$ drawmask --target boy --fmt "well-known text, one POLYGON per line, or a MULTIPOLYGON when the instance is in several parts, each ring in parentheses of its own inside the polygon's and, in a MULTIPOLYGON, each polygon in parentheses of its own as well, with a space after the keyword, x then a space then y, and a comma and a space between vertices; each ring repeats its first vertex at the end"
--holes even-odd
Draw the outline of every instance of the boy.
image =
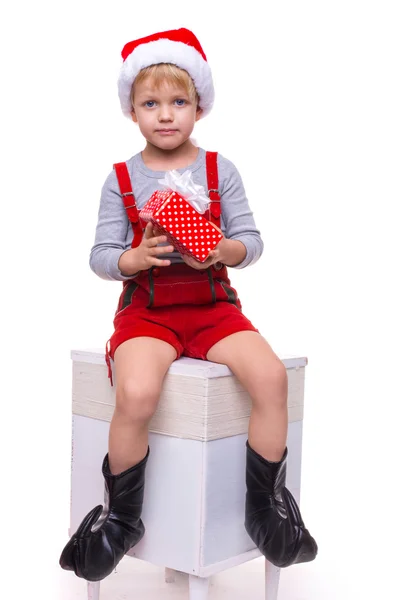
POLYGON ((123 288, 114 320, 114 332, 105 350, 111 379, 110 356, 114 360, 116 376, 116 406, 110 427, 109 450, 103 462, 106 491, 105 505, 94 508, 85 518, 62 552, 59 564, 90 581, 100 580, 110 574, 127 551, 140 541, 145 532, 141 517, 145 470, 149 454, 148 424, 157 407, 164 377, 173 361, 183 355, 228 365, 253 399, 247 444, 245 528, 253 541, 268 560, 280 567, 315 559, 318 547, 305 527, 295 500, 285 486, 287 451, 287 377, 285 367, 259 332, 242 313, 240 301, 228 278, 227 266, 242 268, 255 262, 261 256, 263 245, 238 172, 229 160, 195 146, 190 138, 195 123, 212 109, 214 94, 211 72, 201 45, 192 32, 181 29, 155 34, 126 44, 121 54, 124 60, 118 83, 123 113, 137 123, 146 141, 145 149, 125 163, 117 164, 103 186, 95 241, 90 258, 91 269, 101 278, 123 281, 123 288), (143 235, 137 212, 157 188, 165 172, 174 169, 182 173, 190 169, 194 182, 207 188, 211 204, 206 218, 222 229, 223 237, 204 264, 177 252, 148 224, 143 235))

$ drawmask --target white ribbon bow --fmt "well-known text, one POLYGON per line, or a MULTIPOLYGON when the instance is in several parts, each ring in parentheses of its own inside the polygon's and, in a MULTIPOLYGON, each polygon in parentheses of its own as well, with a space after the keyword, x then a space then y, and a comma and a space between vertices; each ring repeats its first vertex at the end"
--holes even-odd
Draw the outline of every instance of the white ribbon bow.
POLYGON ((178 193, 198 212, 202 214, 208 209, 210 201, 205 192, 203 186, 193 182, 191 171, 187 170, 182 174, 175 170, 166 171, 165 178, 157 181, 167 188, 178 193))

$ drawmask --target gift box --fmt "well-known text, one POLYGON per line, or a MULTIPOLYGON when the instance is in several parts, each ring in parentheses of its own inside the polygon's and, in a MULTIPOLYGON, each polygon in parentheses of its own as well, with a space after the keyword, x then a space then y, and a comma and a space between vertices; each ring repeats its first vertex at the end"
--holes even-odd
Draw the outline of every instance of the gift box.
POLYGON ((215 248, 223 237, 220 229, 201 214, 184 198, 176 191, 168 190, 156 190, 139 213, 141 219, 146 223, 151 221, 160 233, 166 235, 168 242, 174 246, 179 253, 189 255, 200 262, 205 262, 211 250, 215 248))

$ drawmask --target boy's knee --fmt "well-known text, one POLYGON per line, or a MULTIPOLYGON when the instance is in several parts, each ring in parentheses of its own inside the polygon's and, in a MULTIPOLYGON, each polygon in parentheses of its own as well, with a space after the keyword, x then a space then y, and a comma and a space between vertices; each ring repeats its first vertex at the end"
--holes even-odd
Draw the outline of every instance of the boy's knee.
POLYGON ((275 361, 261 372, 257 373, 254 378, 254 393, 253 404, 262 408, 267 405, 268 406, 273 405, 285 407, 287 404, 288 380, 286 367, 281 360, 275 361))
POLYGON ((286 402, 286 397, 288 386, 288 380, 287 371, 285 366, 281 360, 276 360, 269 368, 266 373, 266 381, 270 389, 276 392, 276 398, 282 398, 282 402, 286 402))
POLYGON ((285 389, 287 389, 288 383, 288 379, 287 370, 284 364, 281 360, 278 360, 272 369, 272 377, 278 387, 285 389))
POLYGON ((118 386, 116 392, 116 409, 120 415, 129 420, 142 422, 146 423, 151 420, 157 408, 161 390, 157 389, 153 386, 132 380, 128 379, 118 386))

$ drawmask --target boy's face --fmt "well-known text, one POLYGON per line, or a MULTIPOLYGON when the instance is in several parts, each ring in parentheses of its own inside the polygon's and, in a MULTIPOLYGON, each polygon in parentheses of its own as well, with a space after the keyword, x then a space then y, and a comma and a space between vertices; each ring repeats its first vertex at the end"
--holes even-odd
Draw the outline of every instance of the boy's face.
POLYGON ((135 87, 132 115, 132 120, 138 124, 141 132, 147 141, 160 149, 171 150, 176 148, 184 143, 192 133, 195 123, 200 117, 202 112, 190 98, 184 88, 167 82, 157 90, 150 78, 139 83, 135 87))

